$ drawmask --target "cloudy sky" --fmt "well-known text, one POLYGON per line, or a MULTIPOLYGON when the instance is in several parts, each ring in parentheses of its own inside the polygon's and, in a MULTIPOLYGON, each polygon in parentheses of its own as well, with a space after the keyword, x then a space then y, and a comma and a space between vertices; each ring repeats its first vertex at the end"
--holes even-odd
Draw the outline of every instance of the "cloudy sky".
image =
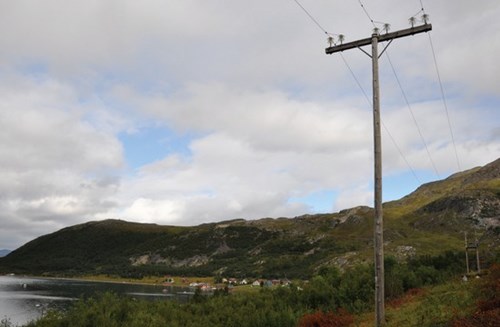
MULTIPOLYGON (((315 22, 292 0, 221 1, 167 0, 44 0, 1 0, 0 13, 0 248, 15 248, 36 237, 76 223, 111 218, 162 224, 191 225, 234 218, 291 217, 307 213, 332 212, 358 205, 372 205, 372 170, 371 59, 357 49, 326 56, 327 33, 344 34, 346 42, 371 36, 373 26, 357 0, 300 0, 304 8, 315 18, 315 22)), ((380 60, 383 129, 384 201, 400 198, 425 182, 444 178, 455 172, 486 164, 500 156, 500 70, 497 57, 500 52, 500 2, 489 0, 423 1, 434 31, 394 41, 380 60), (431 46, 432 39, 447 105, 443 104, 431 46)), ((390 23, 392 31, 409 27, 408 18, 422 15, 420 0, 364 0, 365 9, 374 21, 390 23)))

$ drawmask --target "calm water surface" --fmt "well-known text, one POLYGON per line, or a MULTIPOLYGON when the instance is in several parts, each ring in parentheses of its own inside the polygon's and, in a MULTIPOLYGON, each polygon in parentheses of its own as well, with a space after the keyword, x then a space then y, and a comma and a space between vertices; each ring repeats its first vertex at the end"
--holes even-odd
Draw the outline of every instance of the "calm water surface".
POLYGON ((143 298, 160 300, 175 299, 182 301, 187 299, 190 294, 188 288, 168 287, 149 285, 137 285, 118 283, 96 282, 79 281, 75 280, 51 279, 22 277, 16 276, 0 276, 0 319, 8 318, 15 325, 21 325, 38 318, 50 309, 64 310, 68 308, 72 302, 81 297, 91 296, 101 292, 112 292, 139 298, 143 298))

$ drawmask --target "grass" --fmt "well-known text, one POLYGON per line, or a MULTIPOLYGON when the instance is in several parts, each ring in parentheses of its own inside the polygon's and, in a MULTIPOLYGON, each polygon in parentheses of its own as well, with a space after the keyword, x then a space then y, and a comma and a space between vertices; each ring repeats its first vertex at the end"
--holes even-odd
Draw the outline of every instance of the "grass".
MULTIPOLYGON (((155 276, 146 276, 140 279, 124 278, 118 276, 102 275, 85 275, 76 279, 94 282, 100 282, 123 283, 136 284, 159 285, 163 284, 167 277, 162 278, 155 276)), ((211 285, 215 285, 214 277, 191 277, 171 276, 167 276, 175 281, 169 285, 178 287, 185 287, 192 283, 207 283, 211 285)), ((248 294, 252 294, 257 292, 262 288, 249 285, 238 285, 230 289, 233 292, 248 294)))
MULTIPOLYGON (((117 276, 105 275, 84 275, 84 276, 77 278, 89 281, 113 282, 120 283, 143 284, 160 285, 164 283, 167 277, 150 276, 146 276, 140 279, 126 278, 121 277, 117 276)), ((171 278, 175 281, 169 285, 176 286, 189 286, 189 284, 194 282, 199 283, 205 283, 214 284, 214 277, 190 277, 172 276, 168 276, 168 278, 171 278)))
POLYGON ((235 292, 245 294, 251 294, 258 293, 261 289, 261 287, 259 286, 245 285, 240 285, 233 288, 232 287, 232 292, 235 292))
MULTIPOLYGON (((432 287, 411 290, 402 297, 386 304, 386 327, 415 326, 421 327, 442 326, 448 326, 449 321, 455 318, 464 317, 472 313, 475 307, 475 298, 473 294, 474 288, 478 286, 479 281, 473 280, 466 283, 457 280, 448 283, 432 287)), ((358 327, 373 326, 374 318, 373 312, 360 316, 357 320, 354 325, 358 327)))

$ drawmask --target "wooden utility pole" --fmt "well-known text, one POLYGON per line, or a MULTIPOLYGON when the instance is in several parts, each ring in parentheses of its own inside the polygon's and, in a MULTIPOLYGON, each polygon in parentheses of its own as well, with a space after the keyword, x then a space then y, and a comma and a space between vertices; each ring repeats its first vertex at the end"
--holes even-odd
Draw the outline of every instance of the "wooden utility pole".
POLYGON ((373 115, 374 137, 374 198, 375 216, 374 239, 375 279, 375 314, 376 326, 382 326, 385 322, 384 287, 384 262, 383 239, 382 187, 382 154, 381 143, 380 120, 380 96, 378 64, 378 60, 388 46, 394 39, 408 36, 432 30, 432 24, 426 24, 415 27, 381 35, 375 30, 371 37, 364 39, 343 44, 332 46, 326 48, 326 54, 331 54, 354 48, 358 48, 372 58, 373 88, 373 115), (378 50, 378 43, 388 41, 390 42, 379 55, 378 50), (372 51, 371 55, 360 47, 372 44, 372 51))
POLYGON ((475 250, 476 258, 476 264, 477 274, 481 273, 480 263, 479 252, 479 241, 476 234, 475 241, 476 242, 469 243, 467 237, 467 232, 465 232, 465 244, 466 264, 466 271, 468 275, 470 273, 469 260, 468 254, 469 250, 475 250))
POLYGON ((466 263, 466 274, 468 275, 470 271, 469 266, 468 249, 469 249, 468 244, 467 236, 467 232, 465 232, 465 247, 466 263))

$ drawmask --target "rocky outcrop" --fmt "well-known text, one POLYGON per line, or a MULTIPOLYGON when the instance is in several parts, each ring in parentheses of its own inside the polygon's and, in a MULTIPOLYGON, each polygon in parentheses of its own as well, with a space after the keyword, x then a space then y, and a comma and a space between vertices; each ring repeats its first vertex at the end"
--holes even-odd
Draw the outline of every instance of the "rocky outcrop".
POLYGON ((437 224, 442 225, 456 225, 456 227, 460 227, 465 224, 480 228, 487 228, 500 226, 500 196, 488 190, 472 190, 462 192, 457 195, 443 197, 428 204, 417 210, 415 214, 424 218, 415 221, 415 227, 432 227, 437 224))
POLYGON ((157 254, 151 255, 147 254, 136 257, 128 258, 133 266, 150 265, 163 265, 176 268, 183 267, 198 267, 207 264, 210 260, 208 256, 204 255, 198 255, 180 260, 171 258, 164 258, 157 254))

